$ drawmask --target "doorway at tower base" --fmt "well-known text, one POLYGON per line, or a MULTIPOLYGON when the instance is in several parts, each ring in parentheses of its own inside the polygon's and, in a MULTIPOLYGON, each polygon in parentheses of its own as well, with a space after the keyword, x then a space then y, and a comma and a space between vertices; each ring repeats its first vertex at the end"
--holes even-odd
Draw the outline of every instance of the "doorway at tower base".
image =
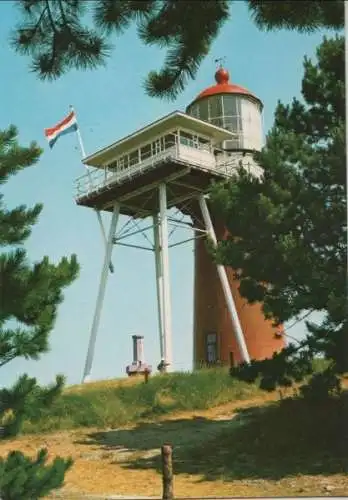
MULTIPOLYGON (((217 272, 217 268, 206 248, 206 240, 198 237, 195 241, 194 262, 194 343, 194 368, 199 368, 203 366, 230 365, 231 355, 235 365, 240 364, 242 360, 234 333, 231 318, 228 311, 220 280, 217 272)), ((271 320, 265 320, 260 303, 250 305, 239 293, 239 282, 233 279, 234 272, 232 268, 225 267, 247 347, 251 359, 260 360, 272 357, 274 353, 282 350, 285 346, 285 342, 281 327, 274 327, 271 320)), ((227 232, 223 225, 213 221, 218 242, 227 236, 227 232)))

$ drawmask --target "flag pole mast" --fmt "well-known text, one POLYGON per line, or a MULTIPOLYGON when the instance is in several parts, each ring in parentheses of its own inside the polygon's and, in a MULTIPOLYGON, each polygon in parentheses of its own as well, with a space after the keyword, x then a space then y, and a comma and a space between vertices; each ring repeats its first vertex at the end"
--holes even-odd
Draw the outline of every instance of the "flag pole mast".
MULTIPOLYGON (((81 153, 82 160, 87 157, 83 142, 80 130, 78 124, 77 125, 76 132, 77 134, 79 145, 81 153)), ((75 110, 73 106, 71 104, 70 106, 70 112, 74 112, 74 113, 77 119, 77 115, 75 110)), ((88 165, 84 165, 89 171, 88 165)))
MULTIPOLYGON (((82 162, 83 162, 83 159, 87 157, 79 127, 77 122, 77 127, 76 131, 80 149, 82 162)), ((96 209, 94 209, 97 216, 98 222, 101 230, 103 241, 104 239, 105 248, 107 245, 107 239, 102 219, 100 212, 96 209)), ((88 165, 87 165, 83 163, 88 172, 88 174, 90 182, 91 182, 91 174, 88 165)), ((110 272, 113 273, 114 271, 114 267, 110 259, 109 268, 110 272)), ((75 117, 76 116, 76 112, 73 107, 74 106, 70 105, 70 111, 75 113, 75 117)))

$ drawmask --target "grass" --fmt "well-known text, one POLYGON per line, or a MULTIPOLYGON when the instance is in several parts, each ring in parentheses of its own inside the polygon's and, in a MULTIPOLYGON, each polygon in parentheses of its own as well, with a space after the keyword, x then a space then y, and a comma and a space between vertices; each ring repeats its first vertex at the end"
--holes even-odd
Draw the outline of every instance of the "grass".
POLYGON ((104 428, 111 428, 128 425, 141 420, 151 419, 181 411, 201 410, 220 405, 235 400, 243 400, 251 397, 259 392, 256 386, 240 382, 233 379, 228 375, 228 370, 219 368, 202 370, 194 373, 176 373, 163 376, 153 376, 146 385, 141 378, 114 382, 90 384, 69 388, 57 402, 38 419, 25 422, 23 433, 37 433, 68 429, 75 429, 83 427, 104 428))

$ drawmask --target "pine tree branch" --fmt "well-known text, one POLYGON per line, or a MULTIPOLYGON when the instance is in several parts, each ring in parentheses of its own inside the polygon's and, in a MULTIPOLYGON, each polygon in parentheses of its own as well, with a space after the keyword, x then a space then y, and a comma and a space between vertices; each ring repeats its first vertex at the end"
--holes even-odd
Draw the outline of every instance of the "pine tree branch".
MULTIPOLYGON (((50 0, 45 0, 47 13, 50 23, 51 28, 54 34, 58 34, 58 30, 56 28, 56 24, 53 18, 52 12, 50 6, 50 0)), ((54 36, 53 38, 53 44, 54 42, 54 36)), ((59 6, 59 3, 58 4, 59 6)))
POLYGON ((25 168, 36 164, 40 157, 42 152, 41 148, 39 148, 37 144, 33 142, 29 147, 20 147, 17 140, 17 128, 11 125, 8 129, 0 131, 0 185, 6 182, 10 176, 14 175, 25 168))
MULTIPOLYGON (((0 253, 0 367, 4 366, 16 358, 21 357, 28 359, 38 359, 39 355, 48 350, 48 336, 55 322, 58 307, 63 299, 63 289, 70 284, 78 276, 79 268, 76 257, 64 258, 56 265, 50 263, 47 257, 32 265, 28 262, 25 250, 17 247, 14 251, 0 253), (4 325, 9 321, 14 321, 24 326, 12 329, 5 329, 4 325)), ((41 151, 34 143, 28 148, 20 147, 17 140, 17 131, 15 127, 10 127, 0 133, 0 179, 3 183, 12 175, 27 167, 34 165, 39 158, 41 151)), ((23 244, 24 240, 30 235, 31 229, 36 222, 43 206, 39 204, 28 210, 24 205, 11 210, 6 209, 0 202, 0 246, 23 244)))
POLYGON ((10 245, 23 243, 31 234, 31 228, 37 221, 42 209, 42 204, 37 204, 31 209, 27 209, 23 205, 11 210, 2 209, 1 199, 0 201, 0 246, 10 245))
MULTIPOLYGON (((224 0, 205 1, 149 0, 97 0, 85 3, 80 0, 60 0, 40 2, 35 1, 29 4, 24 0, 19 0, 30 20, 34 20, 34 24, 24 25, 18 29, 13 44, 16 51, 31 55, 32 61, 32 68, 42 80, 57 78, 72 68, 89 69, 104 64, 109 54, 108 37, 115 33, 120 34, 133 23, 137 24, 139 35, 145 45, 156 45, 167 50, 164 67, 159 71, 151 71, 145 83, 145 88, 148 95, 173 99, 184 89, 188 80, 194 78, 200 65, 218 34, 220 29, 228 18, 232 1, 224 0), (93 16, 95 29, 82 27, 83 5, 93 16), (40 37, 36 37, 38 26, 40 26, 40 37)), ((297 2, 285 0, 247 0, 249 10, 254 21, 260 29, 272 30, 285 28, 305 32, 311 32, 322 28, 339 29, 344 27, 343 0, 318 1, 298 0, 297 2)))
POLYGON ((292 0, 248 0, 247 3, 253 19, 255 23, 260 29, 268 31, 278 29, 285 29, 296 30, 300 32, 312 32, 320 28, 339 29, 344 27, 344 0, 331 0, 330 2, 319 0, 298 0, 295 2, 292 0))
MULTIPOLYGON (((28 29, 18 30, 19 36, 19 40, 15 39, 17 38, 12 38, 12 43, 16 49, 18 41, 20 43, 25 41, 26 43, 29 41, 33 41, 35 36, 36 35, 47 12, 47 4, 43 9, 37 21, 32 29, 28 29)), ((26 50, 24 50, 25 54, 26 50)))
POLYGON ((228 20, 230 3, 223 0, 213 2, 167 2, 156 18, 152 18, 147 25, 142 27, 141 36, 146 43, 157 44, 162 47, 164 42, 169 47, 163 69, 159 72, 151 72, 145 83, 145 90, 151 96, 158 96, 173 100, 185 87, 187 80, 194 78, 202 61, 207 54, 212 43, 222 26, 228 20))
POLYGON ((16 358, 23 357, 26 359, 38 359, 39 355, 42 354, 48 350, 48 340, 49 328, 45 327, 37 327, 30 330, 19 329, 11 330, 4 330, 0 329, 0 367, 4 366, 16 358))
POLYGON ((0 495, 5 500, 19 499, 24 500, 46 497, 50 491, 54 490, 63 486, 65 473, 71 468, 73 462, 72 458, 64 459, 57 457, 51 463, 47 464, 48 454, 47 449, 41 449, 37 454, 36 458, 28 457, 19 451, 11 451, 6 458, 0 458, 0 495), (8 479, 15 473, 18 480, 12 481, 8 479))
POLYGON ((62 19, 63 23, 68 24, 68 21, 64 11, 62 1, 60 0, 58 0, 58 4, 62 19))

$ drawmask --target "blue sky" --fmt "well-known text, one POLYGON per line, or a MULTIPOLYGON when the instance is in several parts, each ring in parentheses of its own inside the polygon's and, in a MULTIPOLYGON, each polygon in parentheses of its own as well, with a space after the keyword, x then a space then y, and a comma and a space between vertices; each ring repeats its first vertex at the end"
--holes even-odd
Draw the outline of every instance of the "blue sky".
MULTIPOLYGON (((16 22, 17 11, 11 1, 0 2, 0 59, 2 63, 0 129, 14 124, 18 127, 20 142, 24 145, 35 139, 45 150, 38 165, 16 176, 4 187, 5 201, 9 207, 24 203, 30 206, 37 202, 44 203, 43 213, 26 246, 30 259, 36 261, 47 255, 54 261, 76 252, 81 266, 80 276, 66 292, 51 339, 51 350, 38 361, 15 360, 1 370, 2 384, 12 383, 20 373, 26 372, 45 383, 51 381, 57 373, 65 373, 69 384, 80 382, 84 365, 103 255, 103 245, 93 210, 76 206, 73 196, 75 178, 84 173, 75 135, 64 136, 50 151, 44 138, 43 130, 63 118, 70 104, 75 106, 87 154, 120 138, 148 123, 176 109, 183 109, 204 88, 214 83, 215 57, 226 56, 225 66, 229 69, 233 82, 246 87, 263 101, 265 132, 271 127, 277 99, 287 103, 295 96, 300 97, 303 56, 312 57, 325 32, 307 35, 283 31, 265 34, 255 27, 243 2, 234 3, 230 21, 225 25, 200 69, 197 76, 174 103, 146 97, 142 87, 143 78, 150 70, 159 68, 165 53, 155 47, 143 47, 132 28, 116 40, 114 49, 106 67, 86 72, 73 71, 55 82, 41 82, 28 70, 29 60, 15 53, 9 45, 9 32, 16 22)), ((145 360, 155 367, 159 360, 154 258, 151 253, 117 246, 112 254, 116 272, 109 278, 91 378, 97 379, 123 376, 132 356, 131 334, 145 335, 145 360)), ((192 357, 193 277, 193 245, 189 244, 171 249, 170 264, 172 295, 174 369, 190 370, 192 357)), ((300 323, 288 333, 299 338, 305 329, 300 323)))

